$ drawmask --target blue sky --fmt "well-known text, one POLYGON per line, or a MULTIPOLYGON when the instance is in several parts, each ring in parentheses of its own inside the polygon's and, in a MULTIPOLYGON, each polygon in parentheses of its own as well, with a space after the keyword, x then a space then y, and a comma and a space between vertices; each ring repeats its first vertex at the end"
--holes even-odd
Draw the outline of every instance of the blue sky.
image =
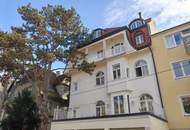
MULTIPOLYGON (((190 0, 0 0, 0 29, 5 31, 9 31, 11 26, 17 26, 21 25, 23 21, 17 12, 17 8, 30 2, 33 7, 40 8, 49 4, 55 5, 60 4, 67 8, 74 7, 77 11, 80 16, 82 21, 84 25, 92 30, 99 27, 111 27, 127 25, 130 21, 137 17, 139 12, 141 11, 144 18, 151 18, 156 21, 157 27, 161 30, 180 24, 185 22, 190 21, 190 0)), ((59 66, 59 68, 62 64, 56 63, 53 68, 59 66)))
POLYGON ((133 19, 138 16, 138 12, 141 11, 143 16, 146 18, 152 17, 151 18, 156 21, 158 28, 162 30, 190 20, 190 0, 0 0, 0 29, 8 31, 11 26, 17 26, 22 24, 22 20, 16 10, 19 7, 30 2, 34 7, 39 8, 48 4, 61 4, 67 8, 74 7, 77 11, 81 17, 81 19, 85 26, 91 29, 94 29, 98 27, 109 27, 126 25, 133 19))

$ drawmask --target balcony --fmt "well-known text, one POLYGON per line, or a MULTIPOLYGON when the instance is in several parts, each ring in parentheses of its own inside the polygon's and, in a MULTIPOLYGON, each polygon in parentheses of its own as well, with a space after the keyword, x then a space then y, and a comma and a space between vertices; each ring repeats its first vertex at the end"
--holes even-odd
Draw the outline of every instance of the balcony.
POLYGON ((111 57, 120 55, 125 53, 126 51, 126 49, 124 45, 114 48, 110 49, 103 50, 105 51, 101 50, 103 51, 99 51, 96 53, 89 53, 87 57, 87 61, 90 62, 97 62, 102 60, 106 58, 111 58, 111 57))
MULTIPOLYGON (((105 115, 97 115, 99 116, 94 115, 94 112, 90 112, 86 115, 90 115, 88 116, 82 116, 82 115, 75 118, 67 116, 68 117, 62 118, 56 118, 52 121, 51 130, 61 130, 59 129, 66 130, 85 130, 83 129, 90 130, 95 130, 93 129, 102 130, 121 130, 121 128, 124 130, 168 130, 167 122, 165 118, 160 115, 159 115, 157 111, 153 112, 147 110, 152 110, 152 108, 147 108, 146 105, 143 105, 142 108, 136 109, 136 111, 132 111, 129 113, 123 112, 125 113, 119 114, 111 114, 109 108, 109 104, 106 105, 106 110, 105 115)), ((64 114, 58 113, 56 114, 60 115, 58 114, 62 115, 64 114)), ((70 113, 71 109, 67 112, 70 113)), ((82 106, 84 107, 88 107, 88 105, 86 106, 82 106)), ((84 111, 82 112, 86 112, 88 111, 84 111)), ((57 116, 55 117, 59 117, 61 116, 57 116)), ((96 110, 98 109, 93 109, 96 110)), ((70 114, 65 114, 68 115, 70 114)))
MULTIPOLYGON (((108 117, 112 116, 137 114, 144 113, 148 113, 148 114, 156 116, 160 118, 165 119, 165 117, 163 109, 159 104, 151 100, 143 101, 135 101, 135 99, 134 97, 129 99, 131 100, 130 105, 131 106, 127 106, 125 103, 123 110, 117 110, 117 112, 116 114, 116 110, 115 110, 111 108, 111 104, 105 104, 105 106, 101 106, 97 107, 96 104, 90 104, 82 105, 76 109, 74 110, 71 108, 67 109, 59 108, 54 109, 54 115, 53 120, 71 120, 75 119, 92 118, 108 117), (126 107, 128 108, 125 108, 126 107), (115 112, 112 112, 113 111, 115 112), (82 113, 83 112, 85 113, 82 113)), ((122 109, 120 108, 119 108, 117 109, 122 109)))

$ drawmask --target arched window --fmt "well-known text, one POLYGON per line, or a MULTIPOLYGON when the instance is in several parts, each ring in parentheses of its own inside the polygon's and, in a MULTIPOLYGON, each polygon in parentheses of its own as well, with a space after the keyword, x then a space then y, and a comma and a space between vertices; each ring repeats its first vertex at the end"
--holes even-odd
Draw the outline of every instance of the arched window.
POLYGON ((104 116, 105 114, 105 103, 104 102, 100 100, 100 102, 99 100, 96 104, 96 116, 104 116))
POLYGON ((130 28, 132 30, 140 27, 144 25, 144 22, 141 20, 135 20, 135 21, 131 23, 130 28))
POLYGON ((104 83, 104 73, 102 72, 98 72, 96 76, 96 85, 103 85, 104 83))
POLYGON ((142 94, 140 98, 140 107, 141 105, 140 111, 143 112, 148 112, 153 113, 154 112, 153 105, 153 99, 151 95, 147 94, 142 94))
POLYGON ((137 61, 136 65, 135 63, 136 77, 138 77, 144 76, 148 75, 148 69, 147 62, 143 60, 138 60, 140 61, 137 61))

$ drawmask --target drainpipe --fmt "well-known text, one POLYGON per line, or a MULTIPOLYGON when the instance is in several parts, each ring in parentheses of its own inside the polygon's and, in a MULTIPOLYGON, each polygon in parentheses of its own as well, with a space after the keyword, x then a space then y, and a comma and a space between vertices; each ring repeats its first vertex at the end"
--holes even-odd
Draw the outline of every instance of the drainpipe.
POLYGON ((159 82, 157 70, 154 57, 153 52, 151 47, 149 45, 149 50, 150 50, 153 63, 155 74, 158 88, 160 98, 161 102, 162 108, 164 107, 163 104, 162 95, 161 94, 160 83, 159 82))

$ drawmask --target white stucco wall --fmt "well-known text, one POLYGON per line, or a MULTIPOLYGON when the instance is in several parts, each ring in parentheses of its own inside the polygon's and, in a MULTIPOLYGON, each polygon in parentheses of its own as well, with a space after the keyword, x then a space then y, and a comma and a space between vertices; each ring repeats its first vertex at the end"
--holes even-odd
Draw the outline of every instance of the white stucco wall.
POLYGON ((111 129, 118 129, 125 128, 126 130, 130 130, 130 128, 134 130, 168 130, 167 122, 159 120, 154 117, 147 115, 144 115, 140 116, 134 116, 118 117, 110 118, 92 119, 79 120, 67 121, 62 121, 52 122, 51 129, 52 130, 78 130, 83 129, 87 130, 98 129, 110 130, 111 129), (140 128, 142 129, 137 129, 140 128))
MULTIPOLYGON (((93 75, 89 75, 83 72, 76 72, 72 74, 71 88, 70 99, 69 114, 69 118, 73 118, 73 110, 77 110, 77 117, 96 116, 96 102, 100 100, 104 101, 106 105, 106 114, 113 114, 113 96, 119 94, 117 95, 123 94, 125 98, 124 100, 125 104, 125 112, 128 113, 128 106, 126 96, 129 95, 130 101, 131 113, 135 113, 139 112, 139 99, 142 94, 149 94, 153 97, 154 105, 154 110, 156 113, 158 115, 162 113, 161 104, 154 70, 153 65, 151 54, 149 50, 145 49, 138 51, 134 52, 134 51, 128 42, 125 36, 120 35, 125 33, 123 32, 116 36, 116 38, 106 40, 106 47, 109 50, 114 43, 118 43, 123 42, 125 47, 129 50, 124 54, 108 58, 101 62, 96 63, 96 67, 93 73, 93 75), (147 62, 149 74, 148 76, 137 78, 135 70, 135 65, 138 60, 144 60, 147 62), (112 65, 120 63, 121 74, 121 78, 117 80, 113 80, 112 65), (104 72, 105 76, 105 84, 100 86, 96 86, 96 74, 100 71, 104 72), (76 81, 78 84, 78 90, 74 92, 74 84, 76 81), (126 76, 126 68, 129 68, 129 77, 126 76)), ((96 54, 92 45, 88 51, 89 55, 96 54)), ((100 50, 101 45, 96 45, 95 50, 100 50)), ((101 43, 103 44, 105 41, 101 43)))

